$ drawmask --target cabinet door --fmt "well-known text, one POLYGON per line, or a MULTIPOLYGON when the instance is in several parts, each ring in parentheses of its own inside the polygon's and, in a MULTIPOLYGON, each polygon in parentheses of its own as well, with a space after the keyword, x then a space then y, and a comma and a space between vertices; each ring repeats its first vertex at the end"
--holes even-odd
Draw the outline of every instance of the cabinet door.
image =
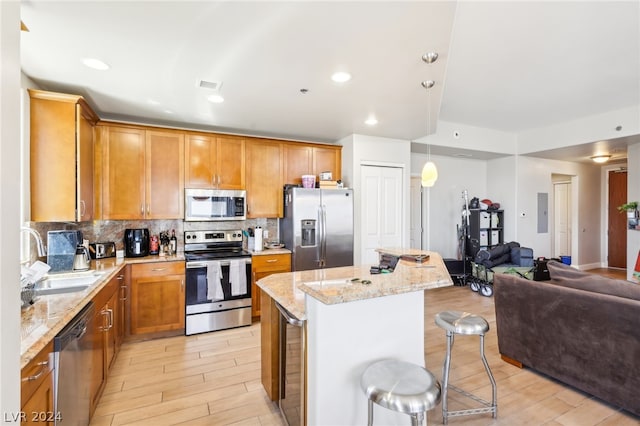
POLYGON ((126 335, 127 319, 127 312, 129 288, 124 269, 123 272, 116 277, 118 284, 118 288, 117 292, 118 296, 118 309, 115 316, 116 353, 118 351, 126 335))
POLYGON ((245 189, 245 140, 240 138, 224 137, 216 137, 217 146, 216 171, 218 177, 216 180, 216 187, 220 189, 245 189))
POLYGON ((78 160, 77 165, 77 204, 76 208, 78 221, 88 221, 94 218, 93 214, 94 194, 93 190, 94 186, 94 129, 92 124, 81 104, 76 104, 76 122, 77 126, 76 130, 77 156, 78 160))
POLYGON ((146 197, 145 218, 150 219, 182 219, 184 215, 184 198, 183 194, 184 184, 184 134, 176 132, 165 132, 146 130, 146 141, 145 165, 146 173, 146 188, 145 193, 146 197))
POLYGON ((184 262, 172 262, 170 263, 157 263, 132 265, 131 292, 131 331, 132 335, 184 329, 185 323, 184 262))
POLYGON ((29 91, 31 96, 30 107, 30 174, 31 196, 31 221, 76 221, 76 143, 75 133, 76 129, 75 118, 76 105, 75 101, 61 101, 40 96, 42 92, 34 91, 29 91))
POLYGON ((282 194, 283 180, 283 158, 282 143, 260 139, 248 140, 246 147, 247 181, 247 214, 248 218, 265 217, 281 217, 283 213, 283 198, 282 194))
POLYGON ((53 426, 55 423, 54 398, 53 387, 53 376, 52 371, 48 371, 44 377, 42 383, 27 401, 22 401, 22 412, 25 416, 21 422, 22 425, 48 425, 53 426))
MULTIPOLYGON (((51 341, 37 354, 33 358, 21 371, 21 392, 20 396, 22 411, 27 417, 20 419, 19 418, 11 419, 16 421, 20 420, 22 424, 40 424, 45 423, 53 425, 48 418, 43 419, 39 417, 34 417, 31 413, 53 413, 53 377, 52 373, 53 369, 53 342, 51 341)), ((5 414, 5 421, 9 418, 5 414)))
POLYGON ((289 144, 284 145, 284 165, 285 171, 284 184, 295 184, 300 185, 302 182, 301 176, 307 174, 312 174, 313 170, 313 149, 312 147, 299 144, 297 145, 289 144))
POLYGON ((145 131, 140 128, 108 127, 103 147, 103 219, 121 219, 144 219, 145 181, 145 131))
POLYGON ((191 134, 187 133, 185 143, 185 188, 214 188, 215 185, 216 173, 217 143, 215 137, 208 136, 197 134, 191 134))
POLYGON ((327 147, 328 148, 320 147, 313 147, 313 174, 315 174, 317 179, 319 179, 319 174, 322 172, 328 171, 332 172, 332 180, 341 180, 341 148, 327 147))
POLYGON ((105 306, 102 311, 104 318, 103 328, 104 338, 105 363, 104 368, 108 372, 115 358, 117 348, 116 344, 117 338, 116 319, 119 312, 119 300, 118 302, 119 291, 115 291, 105 306))
POLYGON ((92 415, 98 403, 103 388, 106 383, 107 372, 104 367, 105 363, 105 347, 104 328, 106 323, 106 319, 103 312, 104 306, 99 309, 97 308, 94 316, 91 334, 92 346, 92 365, 90 381, 90 415, 92 415))

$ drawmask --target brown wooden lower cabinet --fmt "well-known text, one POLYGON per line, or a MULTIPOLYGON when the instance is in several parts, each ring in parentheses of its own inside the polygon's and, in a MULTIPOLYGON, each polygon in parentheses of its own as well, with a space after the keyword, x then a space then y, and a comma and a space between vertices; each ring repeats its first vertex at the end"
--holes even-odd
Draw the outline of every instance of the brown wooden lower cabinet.
POLYGON ((132 336, 153 333, 184 330, 185 324, 185 261, 166 261, 161 262, 138 264, 131 265, 130 304, 130 331, 132 336))
POLYGON ((258 288, 260 294, 261 308, 261 382, 267 394, 272 401, 279 401, 279 320, 280 316, 274 300, 266 293, 262 289, 258 288))
POLYGON ((124 268, 108 282, 93 300, 95 307, 95 313, 93 321, 92 352, 93 366, 90 381, 90 415, 92 416, 106 384, 109 370, 113 363, 120 346, 121 342, 117 337, 120 332, 118 328, 120 325, 117 320, 120 314, 120 304, 119 300, 121 283, 124 279, 124 268))
POLYGON ((252 258, 252 317, 255 319, 259 319, 261 315, 261 292, 259 288, 256 284, 258 280, 275 273, 291 272, 291 254, 287 253, 283 253, 281 254, 270 254, 254 255, 252 258))
POLYGON ((55 420, 54 405, 53 380, 53 343, 52 341, 21 370, 21 413, 16 413, 17 416, 23 416, 12 420, 19 421, 24 425, 39 424, 54 425, 55 420))

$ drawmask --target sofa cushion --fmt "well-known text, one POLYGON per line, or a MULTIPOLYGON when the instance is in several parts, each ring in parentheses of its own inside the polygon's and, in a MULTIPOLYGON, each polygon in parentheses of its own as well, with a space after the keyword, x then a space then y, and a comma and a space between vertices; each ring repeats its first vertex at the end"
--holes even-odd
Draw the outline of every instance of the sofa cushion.
POLYGON ((635 284, 624 280, 617 280, 581 271, 559 262, 555 261, 551 261, 547 263, 552 283, 563 286, 602 294, 606 294, 634 300, 640 300, 640 285, 635 284))

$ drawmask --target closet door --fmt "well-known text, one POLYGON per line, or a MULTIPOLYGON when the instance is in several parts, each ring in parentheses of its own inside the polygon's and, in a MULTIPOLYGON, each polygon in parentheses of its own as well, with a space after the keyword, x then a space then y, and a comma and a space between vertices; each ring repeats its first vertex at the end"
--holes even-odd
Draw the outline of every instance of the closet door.
POLYGON ((384 247, 402 247, 402 222, 403 196, 402 185, 403 169, 398 167, 362 166, 361 171, 362 196, 361 203, 361 264, 378 264, 378 253, 374 250, 384 247))

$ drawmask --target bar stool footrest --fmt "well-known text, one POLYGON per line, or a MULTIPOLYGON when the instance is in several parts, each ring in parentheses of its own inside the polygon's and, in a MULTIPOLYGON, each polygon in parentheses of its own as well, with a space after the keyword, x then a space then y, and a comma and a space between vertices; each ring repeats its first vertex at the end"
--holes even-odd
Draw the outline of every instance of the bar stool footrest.
POLYGON ((479 397, 464 390, 453 385, 449 384, 448 389, 456 392, 477 402, 484 406, 481 408, 477 408, 464 410, 450 411, 446 412, 447 417, 452 417, 468 415, 487 413, 494 413, 494 417, 496 417, 497 409, 497 405, 492 404, 492 403, 480 398, 479 397))
POLYGON ((480 414, 487 413, 495 413, 496 411, 496 407, 485 407, 483 408, 469 409, 465 410, 449 411, 447 413, 447 417, 455 417, 460 416, 480 414))

